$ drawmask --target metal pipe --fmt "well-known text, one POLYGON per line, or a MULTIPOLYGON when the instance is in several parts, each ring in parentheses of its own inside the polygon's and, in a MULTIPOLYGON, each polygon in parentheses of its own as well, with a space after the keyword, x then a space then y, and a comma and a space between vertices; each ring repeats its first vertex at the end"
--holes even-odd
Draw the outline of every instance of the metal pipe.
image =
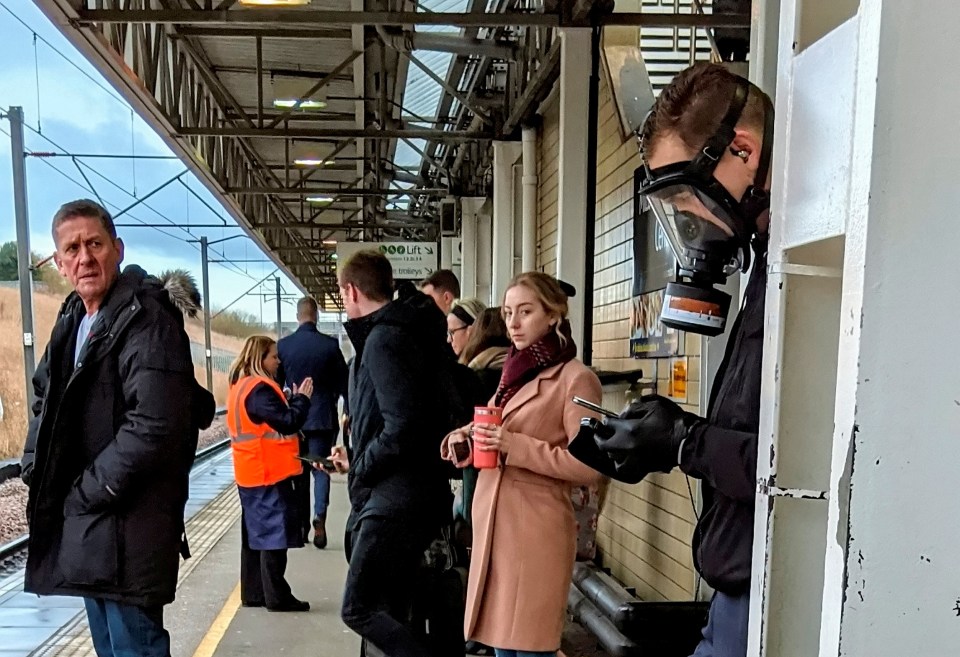
POLYGON ((10 107, 7 114, 11 127, 11 146, 15 215, 17 243, 18 271, 22 327, 22 340, 28 414, 35 401, 33 378, 35 370, 35 346, 32 277, 31 265, 29 220, 26 189, 25 152, 22 107, 10 107))
POLYGON ((537 194, 537 130, 533 127, 523 127, 522 132, 522 251, 521 265, 524 272, 534 271, 536 267, 537 194))
POLYGON ((568 611, 587 629, 597 638, 607 653, 615 657, 640 657, 643 653, 640 646, 622 634, 610 620, 573 585, 571 584, 568 594, 567 603, 568 611))
POLYGON ((588 366, 592 364, 593 341, 593 323, 595 255, 598 135, 599 89, 599 77, 601 38, 601 28, 593 27, 591 38, 591 70, 588 86, 587 180, 586 191, 586 219, 585 242, 583 345, 582 361, 588 366))

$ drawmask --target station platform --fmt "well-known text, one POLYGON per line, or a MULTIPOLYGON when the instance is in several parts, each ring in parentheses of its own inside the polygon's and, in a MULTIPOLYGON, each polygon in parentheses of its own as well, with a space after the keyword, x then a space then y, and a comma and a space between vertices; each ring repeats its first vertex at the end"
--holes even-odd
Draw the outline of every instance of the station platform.
MULTIPOLYGON (((311 545, 289 552, 287 575, 295 596, 312 604, 309 613, 273 613, 261 608, 243 608, 240 603, 239 578, 240 511, 229 450, 197 466, 191 474, 191 497, 187 510, 187 533, 193 557, 181 563, 176 601, 165 609, 165 624, 171 635, 171 657, 232 657, 274 655, 297 657, 352 657, 360 654, 360 639, 341 622, 339 611, 347 567, 343 547, 343 532, 349 508, 345 476, 333 475, 328 523, 329 546, 319 551, 311 545)), ((41 597, 23 592, 23 570, 0 581, 0 657, 95 657, 81 598, 41 597)), ((603 655, 577 624, 569 623, 564 638, 565 657, 591 657, 603 655)))

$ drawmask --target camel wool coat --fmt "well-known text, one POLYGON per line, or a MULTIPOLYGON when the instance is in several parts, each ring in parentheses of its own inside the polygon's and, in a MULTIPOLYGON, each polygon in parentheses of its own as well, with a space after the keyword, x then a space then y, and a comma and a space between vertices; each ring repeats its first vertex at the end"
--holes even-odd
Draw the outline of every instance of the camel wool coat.
POLYGON ((577 527, 571 502, 571 486, 595 483, 601 475, 571 457, 566 447, 579 431, 581 418, 594 415, 571 401, 575 395, 600 405, 602 393, 598 377, 577 359, 544 370, 510 399, 503 411, 503 429, 509 452, 498 468, 480 470, 473 505, 473 545, 469 577, 465 619, 465 636, 495 648, 525 651, 553 651, 559 649, 575 557, 577 527))

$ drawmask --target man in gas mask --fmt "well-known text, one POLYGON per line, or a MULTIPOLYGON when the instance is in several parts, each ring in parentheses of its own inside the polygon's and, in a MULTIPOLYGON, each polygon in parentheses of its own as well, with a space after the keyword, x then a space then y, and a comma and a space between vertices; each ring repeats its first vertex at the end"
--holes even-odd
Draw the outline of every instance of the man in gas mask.
POLYGON ((650 395, 630 404, 618 419, 610 419, 594 433, 584 431, 569 447, 574 456, 617 480, 635 484, 652 471, 668 472, 677 466, 688 475, 702 480, 703 507, 693 540, 694 561, 699 573, 716 591, 702 640, 692 657, 743 657, 746 653, 753 532, 761 374, 769 196, 769 164, 772 147, 773 109, 769 98, 756 87, 717 64, 699 63, 679 74, 659 96, 640 134, 644 168, 641 192, 666 231, 678 261, 678 280, 667 287, 661 319, 665 325, 709 336, 724 332, 730 297, 713 286, 753 263, 741 310, 731 330, 725 355, 713 385, 706 419, 687 412, 663 396, 650 395))

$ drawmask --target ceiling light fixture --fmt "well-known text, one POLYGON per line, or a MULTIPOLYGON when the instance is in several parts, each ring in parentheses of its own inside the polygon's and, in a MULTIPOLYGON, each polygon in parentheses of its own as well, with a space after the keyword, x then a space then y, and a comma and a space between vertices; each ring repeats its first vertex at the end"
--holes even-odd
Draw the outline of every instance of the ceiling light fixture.
POLYGON ((240 0, 240 5, 259 6, 301 6, 309 4, 311 0, 240 0))
POLYGON ((306 158, 298 158, 294 160, 294 166, 309 167, 330 166, 336 163, 334 159, 325 160, 323 159, 306 158))
POLYGON ((305 199, 308 203, 321 204, 328 204, 334 202, 335 198, 328 196, 310 196, 305 199))
POLYGON ((300 100, 292 98, 290 99, 275 99, 273 102, 274 107, 280 109, 297 109, 306 110, 323 109, 327 107, 327 103, 324 101, 310 99, 300 100))

